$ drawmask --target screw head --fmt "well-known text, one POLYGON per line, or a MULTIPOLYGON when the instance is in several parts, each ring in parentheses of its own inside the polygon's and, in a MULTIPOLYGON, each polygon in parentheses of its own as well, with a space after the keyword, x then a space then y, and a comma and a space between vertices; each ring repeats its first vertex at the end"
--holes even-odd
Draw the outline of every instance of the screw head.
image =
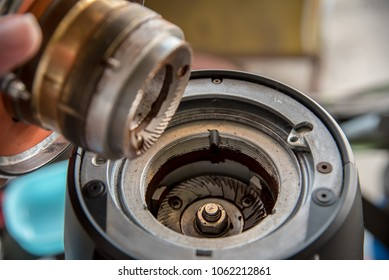
POLYGON ((96 198, 104 194, 106 189, 106 187, 104 183, 102 181, 98 180, 94 180, 89 182, 84 186, 83 191, 83 193, 86 197, 91 198, 96 198))
POLYGON ((222 234, 228 229, 229 220, 226 212, 223 207, 219 204, 215 203, 206 203, 197 210, 195 222, 198 230, 202 233, 206 235, 220 236, 222 234))
POLYGON ((290 137, 289 140, 290 142, 295 143, 299 140, 299 137, 294 135, 290 137))
POLYGON ((171 207, 176 210, 180 209, 181 208, 183 203, 181 199, 178 197, 176 196, 172 196, 174 197, 169 198, 168 202, 170 206, 171 207))
POLYGON ((332 190, 325 188, 321 188, 316 190, 313 192, 313 200, 318 204, 322 206, 327 206, 331 205, 335 202, 336 198, 334 192, 333 194, 332 190))
POLYGON ((327 162, 321 162, 319 163, 318 163, 316 167, 319 172, 324 174, 331 173, 333 168, 331 164, 327 162))
POLYGON ((214 222, 218 220, 221 216, 221 211, 218 204, 214 203, 207 203, 203 209, 202 212, 202 216, 206 221, 210 222, 214 222))
POLYGON ((247 195, 243 197, 241 203, 243 207, 249 207, 253 205, 254 201, 253 197, 249 195, 247 195))

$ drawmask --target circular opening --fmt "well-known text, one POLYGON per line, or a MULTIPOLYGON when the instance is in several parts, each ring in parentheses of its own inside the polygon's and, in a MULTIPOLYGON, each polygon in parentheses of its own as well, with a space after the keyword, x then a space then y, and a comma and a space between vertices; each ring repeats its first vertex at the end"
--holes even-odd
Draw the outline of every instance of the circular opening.
POLYGON ((182 77, 186 75, 186 74, 190 69, 189 65, 185 65, 181 67, 180 67, 177 72, 176 74, 178 77, 182 77))
POLYGON ((332 172, 332 165, 330 163, 326 162, 320 162, 317 166, 317 170, 322 173, 326 174, 332 172))
POLYGON ((168 148, 161 153, 148 170, 159 170, 151 176, 147 187, 145 200, 149 211, 160 223, 168 228, 184 235, 201 238, 222 237, 236 235, 256 226, 269 215, 273 214, 273 208, 276 202, 279 190, 279 185, 275 170, 271 168, 268 162, 258 154, 254 155, 248 151, 252 148, 247 143, 236 141, 235 147, 213 144, 212 139, 218 139, 222 142, 232 142, 228 139, 214 136, 215 131, 210 131, 209 139, 203 139, 208 145, 200 149, 186 150, 191 146, 191 141, 184 141, 174 146, 174 151, 168 148), (217 211, 215 204, 219 208, 216 219, 210 219, 207 212, 217 211), (176 151, 188 150, 182 153, 176 151))
POLYGON ((294 143, 298 141, 299 138, 296 136, 291 136, 290 139, 290 141, 294 143))
POLYGON ((168 201, 169 204, 172 209, 176 209, 176 210, 181 208, 182 204, 182 202, 180 198, 176 196, 172 197, 170 197, 168 201))
POLYGON ((104 165, 107 161, 107 159, 100 155, 96 154, 92 159, 92 164, 95 166, 99 166, 104 165))
POLYGON ((105 192, 105 185, 102 181, 96 180, 95 180, 88 182, 83 188, 83 193, 86 197, 91 198, 95 198, 101 195, 105 192))
POLYGON ((331 190, 323 188, 320 188, 314 192, 314 196, 313 197, 315 202, 319 204, 319 205, 326 206, 331 205, 335 200, 335 196, 333 192, 331 190))

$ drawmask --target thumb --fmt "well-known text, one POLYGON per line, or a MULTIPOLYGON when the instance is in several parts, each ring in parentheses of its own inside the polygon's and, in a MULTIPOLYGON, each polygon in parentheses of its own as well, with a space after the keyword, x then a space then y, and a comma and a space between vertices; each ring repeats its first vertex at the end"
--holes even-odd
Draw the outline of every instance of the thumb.
POLYGON ((24 15, 14 15, 0 18, 0 74, 2 74, 21 64, 33 56, 39 48, 41 42, 42 36, 40 28, 34 16, 30 14, 26 14, 24 15))

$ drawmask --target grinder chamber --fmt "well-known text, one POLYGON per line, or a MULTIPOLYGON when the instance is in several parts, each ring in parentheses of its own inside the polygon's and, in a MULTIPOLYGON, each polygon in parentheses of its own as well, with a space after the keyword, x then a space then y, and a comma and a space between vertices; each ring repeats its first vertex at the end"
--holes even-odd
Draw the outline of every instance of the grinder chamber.
POLYGON ((363 259, 363 227, 361 199, 357 173, 351 149, 340 128, 322 108, 305 95, 276 81, 247 73, 228 71, 199 71, 193 72, 178 110, 157 143, 143 155, 135 159, 108 160, 97 154, 80 149, 75 151, 69 167, 65 233, 65 257, 72 259, 300 259, 363 259))

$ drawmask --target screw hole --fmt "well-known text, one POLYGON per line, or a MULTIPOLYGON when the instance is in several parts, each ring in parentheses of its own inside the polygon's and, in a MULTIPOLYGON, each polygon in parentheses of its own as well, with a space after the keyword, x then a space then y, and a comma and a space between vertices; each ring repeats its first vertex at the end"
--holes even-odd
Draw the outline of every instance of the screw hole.
POLYGON ((317 189, 313 194, 313 198, 316 203, 322 206, 327 206, 331 205, 335 202, 336 198, 333 192, 329 189, 323 188, 319 188, 321 189, 317 189))
POLYGON ((179 197, 175 196, 173 197, 171 197, 168 202, 171 207, 176 210, 180 209, 182 206, 182 201, 179 197))
POLYGON ((83 191, 83 193, 86 197, 91 198, 96 198, 104 194, 106 189, 106 188, 105 184, 101 181, 97 180, 94 180, 89 182, 84 186, 83 191))
POLYGON ((92 159, 92 164, 95 166, 99 166, 104 165, 107 161, 108 160, 103 157, 104 156, 99 155, 95 155, 92 159))
POLYGON ((320 162, 317 166, 317 170, 321 173, 326 174, 332 172, 332 165, 330 163, 326 162, 320 162))
POLYGON ((190 69, 188 65, 187 65, 180 67, 177 71, 177 73, 176 73, 178 77, 183 77, 189 70, 190 69))
POLYGON ((300 139, 296 136, 291 136, 290 138, 290 142, 294 143, 298 141, 300 139))
POLYGON ((242 206, 245 207, 250 207, 253 203, 254 200, 253 199, 251 196, 246 196, 242 198, 242 206))

